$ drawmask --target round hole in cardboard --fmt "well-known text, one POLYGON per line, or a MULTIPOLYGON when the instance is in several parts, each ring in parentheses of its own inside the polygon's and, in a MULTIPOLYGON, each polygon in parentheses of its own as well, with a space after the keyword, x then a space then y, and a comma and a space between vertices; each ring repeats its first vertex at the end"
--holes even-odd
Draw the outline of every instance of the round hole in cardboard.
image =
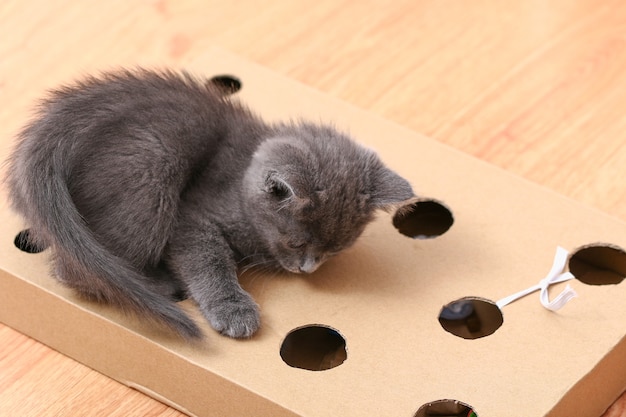
POLYGON ((579 281, 591 285, 601 285, 620 284, 626 277, 626 252, 621 248, 617 246, 609 244, 593 244, 579 248, 570 256, 569 263, 569 270, 579 281))
POLYGON ((501 310, 493 301, 477 297, 465 297, 445 305, 440 311, 438 319, 442 327, 447 331, 452 334, 465 339, 476 339, 493 334, 503 323, 503 315, 501 310))
POLYGON ((284 362, 288 365, 297 368, 314 371, 321 371, 331 369, 340 365, 347 359, 346 341, 339 331, 328 326, 316 324, 297 328, 291 331, 285 338, 281 346, 280 355, 284 362))
POLYGON ((242 89, 242 85, 241 81, 237 78, 231 75, 216 75, 209 80, 210 83, 217 87, 226 95, 230 95, 235 93, 242 89))
POLYGON ((441 417, 445 416, 448 417, 479 417, 474 411, 471 406, 456 400, 446 399, 439 400, 428 403, 420 407, 413 417, 434 417, 436 416, 441 417))
POLYGON ((402 207, 394 214, 392 222, 401 234, 416 239, 425 239, 437 237, 448 231, 454 222, 453 216, 450 210, 443 204, 435 200, 428 200, 424 199, 402 207))
POLYGON ((46 247, 34 242, 30 229, 25 229, 17 234, 14 240, 14 245, 19 249, 24 252, 32 254, 36 254, 45 251, 46 247))

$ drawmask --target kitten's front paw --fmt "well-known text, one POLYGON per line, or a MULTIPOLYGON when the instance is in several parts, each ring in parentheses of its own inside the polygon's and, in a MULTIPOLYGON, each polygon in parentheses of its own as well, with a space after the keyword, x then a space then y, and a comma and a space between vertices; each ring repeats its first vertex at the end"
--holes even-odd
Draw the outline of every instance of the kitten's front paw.
POLYGON ((246 293, 242 293, 234 296, 210 308, 207 314, 207 318, 214 329, 223 334, 235 338, 245 338, 250 337, 257 331, 260 326, 260 317, 258 307, 251 297, 246 293))

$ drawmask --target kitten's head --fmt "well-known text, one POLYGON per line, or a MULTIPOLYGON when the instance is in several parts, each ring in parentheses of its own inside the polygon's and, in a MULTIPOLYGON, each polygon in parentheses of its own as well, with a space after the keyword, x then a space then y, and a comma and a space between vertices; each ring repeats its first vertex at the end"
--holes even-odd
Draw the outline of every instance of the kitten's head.
POLYGON ((277 126, 273 136, 262 143, 254 155, 245 177, 245 186, 247 210, 252 222, 274 259, 282 268, 295 273, 312 273, 327 259, 353 244, 373 217, 376 209, 386 209, 415 196, 408 182, 384 166, 375 153, 357 144, 344 135, 329 127, 301 123, 277 126))

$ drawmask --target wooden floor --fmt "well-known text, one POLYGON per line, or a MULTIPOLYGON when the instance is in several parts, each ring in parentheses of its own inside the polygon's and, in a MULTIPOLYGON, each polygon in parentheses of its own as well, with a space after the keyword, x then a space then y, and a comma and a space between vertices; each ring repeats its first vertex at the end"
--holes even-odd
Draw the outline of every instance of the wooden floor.
MULTIPOLYGON (((86 1, 1 0, 0 7, 0 156, 5 157, 8 143, 27 117, 35 99, 46 89, 89 72, 124 65, 176 66, 213 45, 220 46, 283 74, 464 151, 626 221, 626 2, 603 0, 402 0, 388 1, 334 0, 298 1, 290 0, 218 1, 204 0, 86 1)), ((179 416, 179 412, 113 381, 0 324, 0 416, 70 415, 75 416, 179 416)), ((606 416, 626 416, 623 400, 606 416)))

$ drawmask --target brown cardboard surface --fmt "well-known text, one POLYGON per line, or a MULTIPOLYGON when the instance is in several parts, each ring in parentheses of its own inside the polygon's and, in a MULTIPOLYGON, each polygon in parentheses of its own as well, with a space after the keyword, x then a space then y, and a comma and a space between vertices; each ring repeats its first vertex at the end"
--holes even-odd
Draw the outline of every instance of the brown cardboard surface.
MULTIPOLYGON (((14 247, 13 238, 26 226, 2 204, 0 208, 0 320, 7 324, 112 377, 196 416, 238 416, 253 413, 259 416, 413 416, 421 405, 441 399, 456 399, 473 407, 480 417, 539 416, 546 414, 575 383, 602 380, 605 385, 598 395, 568 400, 592 405, 591 410, 605 409, 624 387, 620 378, 605 378, 607 369, 626 375, 621 347, 606 358, 610 366, 599 366, 584 381, 580 381, 624 337, 626 283, 594 287, 577 281, 569 282, 580 295, 560 311, 553 313, 541 307, 536 293, 503 307, 504 324, 492 335, 469 341, 444 332, 437 319, 441 307, 463 297, 473 296, 496 300, 538 283, 549 271, 557 244, 571 250, 593 242, 607 242, 626 249, 626 224, 424 137, 321 94, 222 51, 213 51, 186 66, 195 73, 205 75, 232 74, 242 81, 241 99, 270 120, 301 117, 332 122, 350 132, 362 143, 377 150, 387 164, 411 181, 419 195, 445 202, 455 219, 449 231, 435 239, 414 240, 402 235, 392 226, 392 214, 381 213, 354 247, 328 263, 312 276, 268 275, 250 271, 240 279, 261 306, 263 327, 251 340, 239 341, 221 337, 206 326, 206 342, 190 346, 158 333, 112 309, 81 301, 47 276, 46 253, 27 255, 14 247), (281 342, 294 328, 317 323, 337 330, 346 340, 347 360, 333 369, 317 372, 290 367, 280 357, 281 342)), ((202 322, 191 302, 185 305, 202 322)), ((552 416, 567 415, 555 409, 552 416)))

